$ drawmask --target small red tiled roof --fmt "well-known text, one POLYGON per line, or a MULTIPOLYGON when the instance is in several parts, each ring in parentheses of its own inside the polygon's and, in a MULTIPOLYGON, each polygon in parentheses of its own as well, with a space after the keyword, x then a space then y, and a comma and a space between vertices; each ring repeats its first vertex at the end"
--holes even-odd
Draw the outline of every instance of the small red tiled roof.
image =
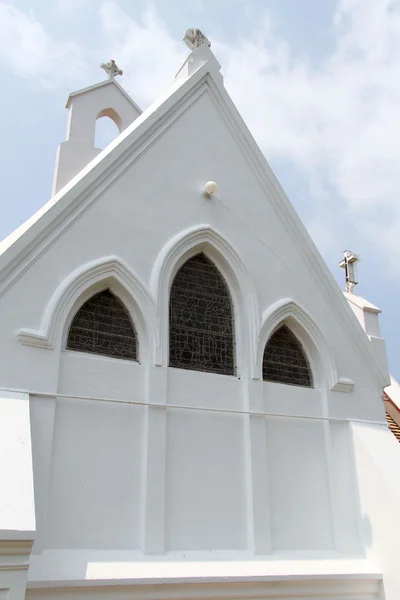
POLYGON ((400 443, 400 427, 393 419, 388 413, 386 413, 386 417, 388 424, 389 428, 400 443))

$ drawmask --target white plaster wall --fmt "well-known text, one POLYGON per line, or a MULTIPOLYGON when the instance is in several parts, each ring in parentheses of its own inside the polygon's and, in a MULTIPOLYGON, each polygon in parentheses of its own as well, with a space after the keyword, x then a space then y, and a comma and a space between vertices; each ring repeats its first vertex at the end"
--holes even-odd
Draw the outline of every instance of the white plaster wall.
POLYGON ((29 397, 25 394, 2 392, 0 392, 0 484, 1 488, 0 497, 0 534, 5 531, 13 535, 18 534, 18 539, 33 540, 36 528, 35 521, 33 483, 30 421, 29 408, 29 397))
POLYGON ((334 548, 331 514, 326 456, 324 450, 324 435, 323 424, 319 422, 284 418, 266 418, 267 438, 267 451, 270 477, 269 484, 271 503, 272 543, 274 549, 301 550, 334 548))
POLYGON ((400 447, 397 441, 387 427, 383 426, 360 424, 352 424, 352 433, 356 465, 356 473, 359 490, 360 513, 360 529, 367 555, 376 562, 382 572, 385 595, 385 600, 398 600, 400 593, 399 563, 400 541, 398 533, 400 529, 400 515, 399 511, 400 495, 400 484, 398 474, 400 470, 400 447))
POLYGON ((36 531, 32 460, 29 400, 28 395, 19 393, 8 393, 1 390, 0 395, 0 600, 23 600, 25 596, 29 556, 36 531))
POLYGON ((120 399, 129 399, 133 398, 139 401, 144 401, 144 367, 136 362, 69 350, 63 350, 61 359, 58 390, 59 394, 66 394, 89 397, 120 399))
POLYGON ((141 523, 143 420, 143 409, 129 405, 58 399, 56 406, 49 499, 46 547, 51 548, 136 548, 140 546, 141 523))
MULTIPOLYGON (((244 415, 222 414, 165 407, 172 404, 247 411, 249 407, 294 415, 381 419, 383 414, 378 383, 332 305, 330 289, 325 289, 296 239, 289 234, 284 220, 269 200, 274 184, 267 194, 210 97, 205 93, 133 164, 31 264, 0 298, 0 311, 8 317, 0 321, 0 344, 8 350, 0 364, 0 386, 42 392, 87 396, 156 403, 161 407, 149 410, 122 402, 115 404, 63 398, 43 404, 32 421, 35 468, 42 527, 40 548, 126 548, 152 552, 216 549, 265 553, 277 550, 332 550, 357 546, 357 533, 353 530, 346 545, 336 541, 341 521, 338 496, 337 464, 333 461, 327 428, 318 421, 268 419, 264 428, 244 415), (190 227, 208 222, 231 244, 243 262, 256 291, 258 327, 264 311, 280 298, 291 297, 305 308, 320 329, 336 362, 339 375, 356 382, 352 394, 329 392, 321 382, 317 390, 302 390, 264 384, 261 393, 249 381, 250 348, 240 355, 242 379, 187 372, 145 364, 139 366, 65 351, 58 344, 54 350, 23 346, 16 337, 21 328, 40 329, 44 311, 57 287, 81 265, 112 255, 121 258, 149 290, 154 261, 171 237, 190 227), (202 197, 201 188, 210 178, 218 182, 218 194, 209 202, 202 197)), ((345 495, 351 501, 351 464, 340 462, 346 480, 345 495)), ((350 311, 343 298, 343 310, 350 311)), ((242 316, 249 308, 241 306, 242 316)))
MULTIPOLYGON (((236 414, 208 412, 199 410, 169 409, 167 419, 166 502, 166 550, 181 550, 246 549, 245 458, 244 417, 236 414)), ((170 369, 172 388, 180 391, 175 395, 168 395, 168 401, 189 406, 206 407, 219 407, 232 398, 231 406, 235 409, 235 397, 238 391, 238 381, 231 377, 170 369)))

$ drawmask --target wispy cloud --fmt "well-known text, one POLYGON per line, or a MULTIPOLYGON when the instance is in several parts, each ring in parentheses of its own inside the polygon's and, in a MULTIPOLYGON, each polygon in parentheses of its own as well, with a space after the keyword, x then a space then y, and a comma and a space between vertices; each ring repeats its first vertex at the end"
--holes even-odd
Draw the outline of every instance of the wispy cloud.
POLYGON ((123 83, 132 93, 140 105, 146 105, 153 101, 162 90, 170 84, 188 52, 181 40, 172 37, 166 25, 154 7, 149 6, 140 21, 130 17, 120 6, 116 1, 110 0, 102 3, 99 15, 110 56, 117 57, 119 63, 125 67, 123 83))
POLYGON ((32 15, 26 13, 8 4, 0 3, 0 58, 7 62, 9 68, 19 76, 37 79, 41 85, 54 85, 66 79, 79 79, 79 73, 84 71, 84 61, 82 51, 78 44, 72 40, 64 42, 56 40, 45 29, 39 20, 32 15))

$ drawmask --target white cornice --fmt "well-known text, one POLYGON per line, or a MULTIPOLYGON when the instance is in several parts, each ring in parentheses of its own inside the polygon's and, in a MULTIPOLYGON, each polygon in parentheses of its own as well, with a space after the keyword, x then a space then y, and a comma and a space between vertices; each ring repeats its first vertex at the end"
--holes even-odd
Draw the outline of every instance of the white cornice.
POLYGON ((370 312, 374 314, 378 314, 382 312, 380 308, 371 303, 362 297, 352 293, 342 292, 347 301, 352 304, 365 311, 366 312, 370 312))
POLYGON ((0 539, 0 556, 4 556, 8 555, 13 556, 25 556, 30 554, 32 547, 33 543, 32 539, 25 540, 7 539, 0 539))
POLYGON ((143 112, 129 95, 119 83, 113 79, 108 79, 76 91, 69 94, 65 107, 68 108, 70 107, 72 98, 76 97, 76 96, 85 94, 93 90, 109 85, 114 85, 121 92, 140 114, 143 112))
POLYGON ((378 574, 337 574, 290 575, 290 571, 285 575, 274 575, 259 577, 218 577, 208 576, 200 578, 170 578, 147 580, 120 580, 44 581, 28 582, 27 596, 36 597, 40 589, 46 589, 46 599, 51 600, 65 596, 70 597, 72 587, 79 590, 88 598, 97 598, 99 593, 104 599, 130 597, 134 599, 159 600, 173 600, 178 599, 201 600, 205 598, 224 600, 268 599, 295 600, 301 597, 322 600, 343 597, 378 599, 382 583, 382 576, 378 574), (108 595, 105 588, 109 588, 108 595))
POLYGON ((14 571, 27 570, 29 566, 29 559, 33 544, 33 539, 22 539, 22 536, 28 536, 33 538, 33 532, 16 532, 16 535, 10 535, 11 532, 2 530, 0 533, 0 571, 14 571))

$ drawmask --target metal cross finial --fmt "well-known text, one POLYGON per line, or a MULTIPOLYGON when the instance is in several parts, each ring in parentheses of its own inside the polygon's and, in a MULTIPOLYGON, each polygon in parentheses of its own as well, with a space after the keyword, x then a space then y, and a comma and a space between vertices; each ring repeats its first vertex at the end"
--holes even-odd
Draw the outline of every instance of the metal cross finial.
POLYGON ((103 63, 101 64, 101 68, 107 73, 110 79, 115 79, 113 78, 117 75, 123 75, 123 71, 118 67, 113 59, 110 59, 107 63, 103 63))
POLYGON ((357 274, 357 264, 360 260, 359 256, 349 250, 345 250, 343 260, 339 264, 339 266, 345 269, 346 289, 345 291, 348 293, 352 293, 355 285, 357 285, 358 281, 357 274))

